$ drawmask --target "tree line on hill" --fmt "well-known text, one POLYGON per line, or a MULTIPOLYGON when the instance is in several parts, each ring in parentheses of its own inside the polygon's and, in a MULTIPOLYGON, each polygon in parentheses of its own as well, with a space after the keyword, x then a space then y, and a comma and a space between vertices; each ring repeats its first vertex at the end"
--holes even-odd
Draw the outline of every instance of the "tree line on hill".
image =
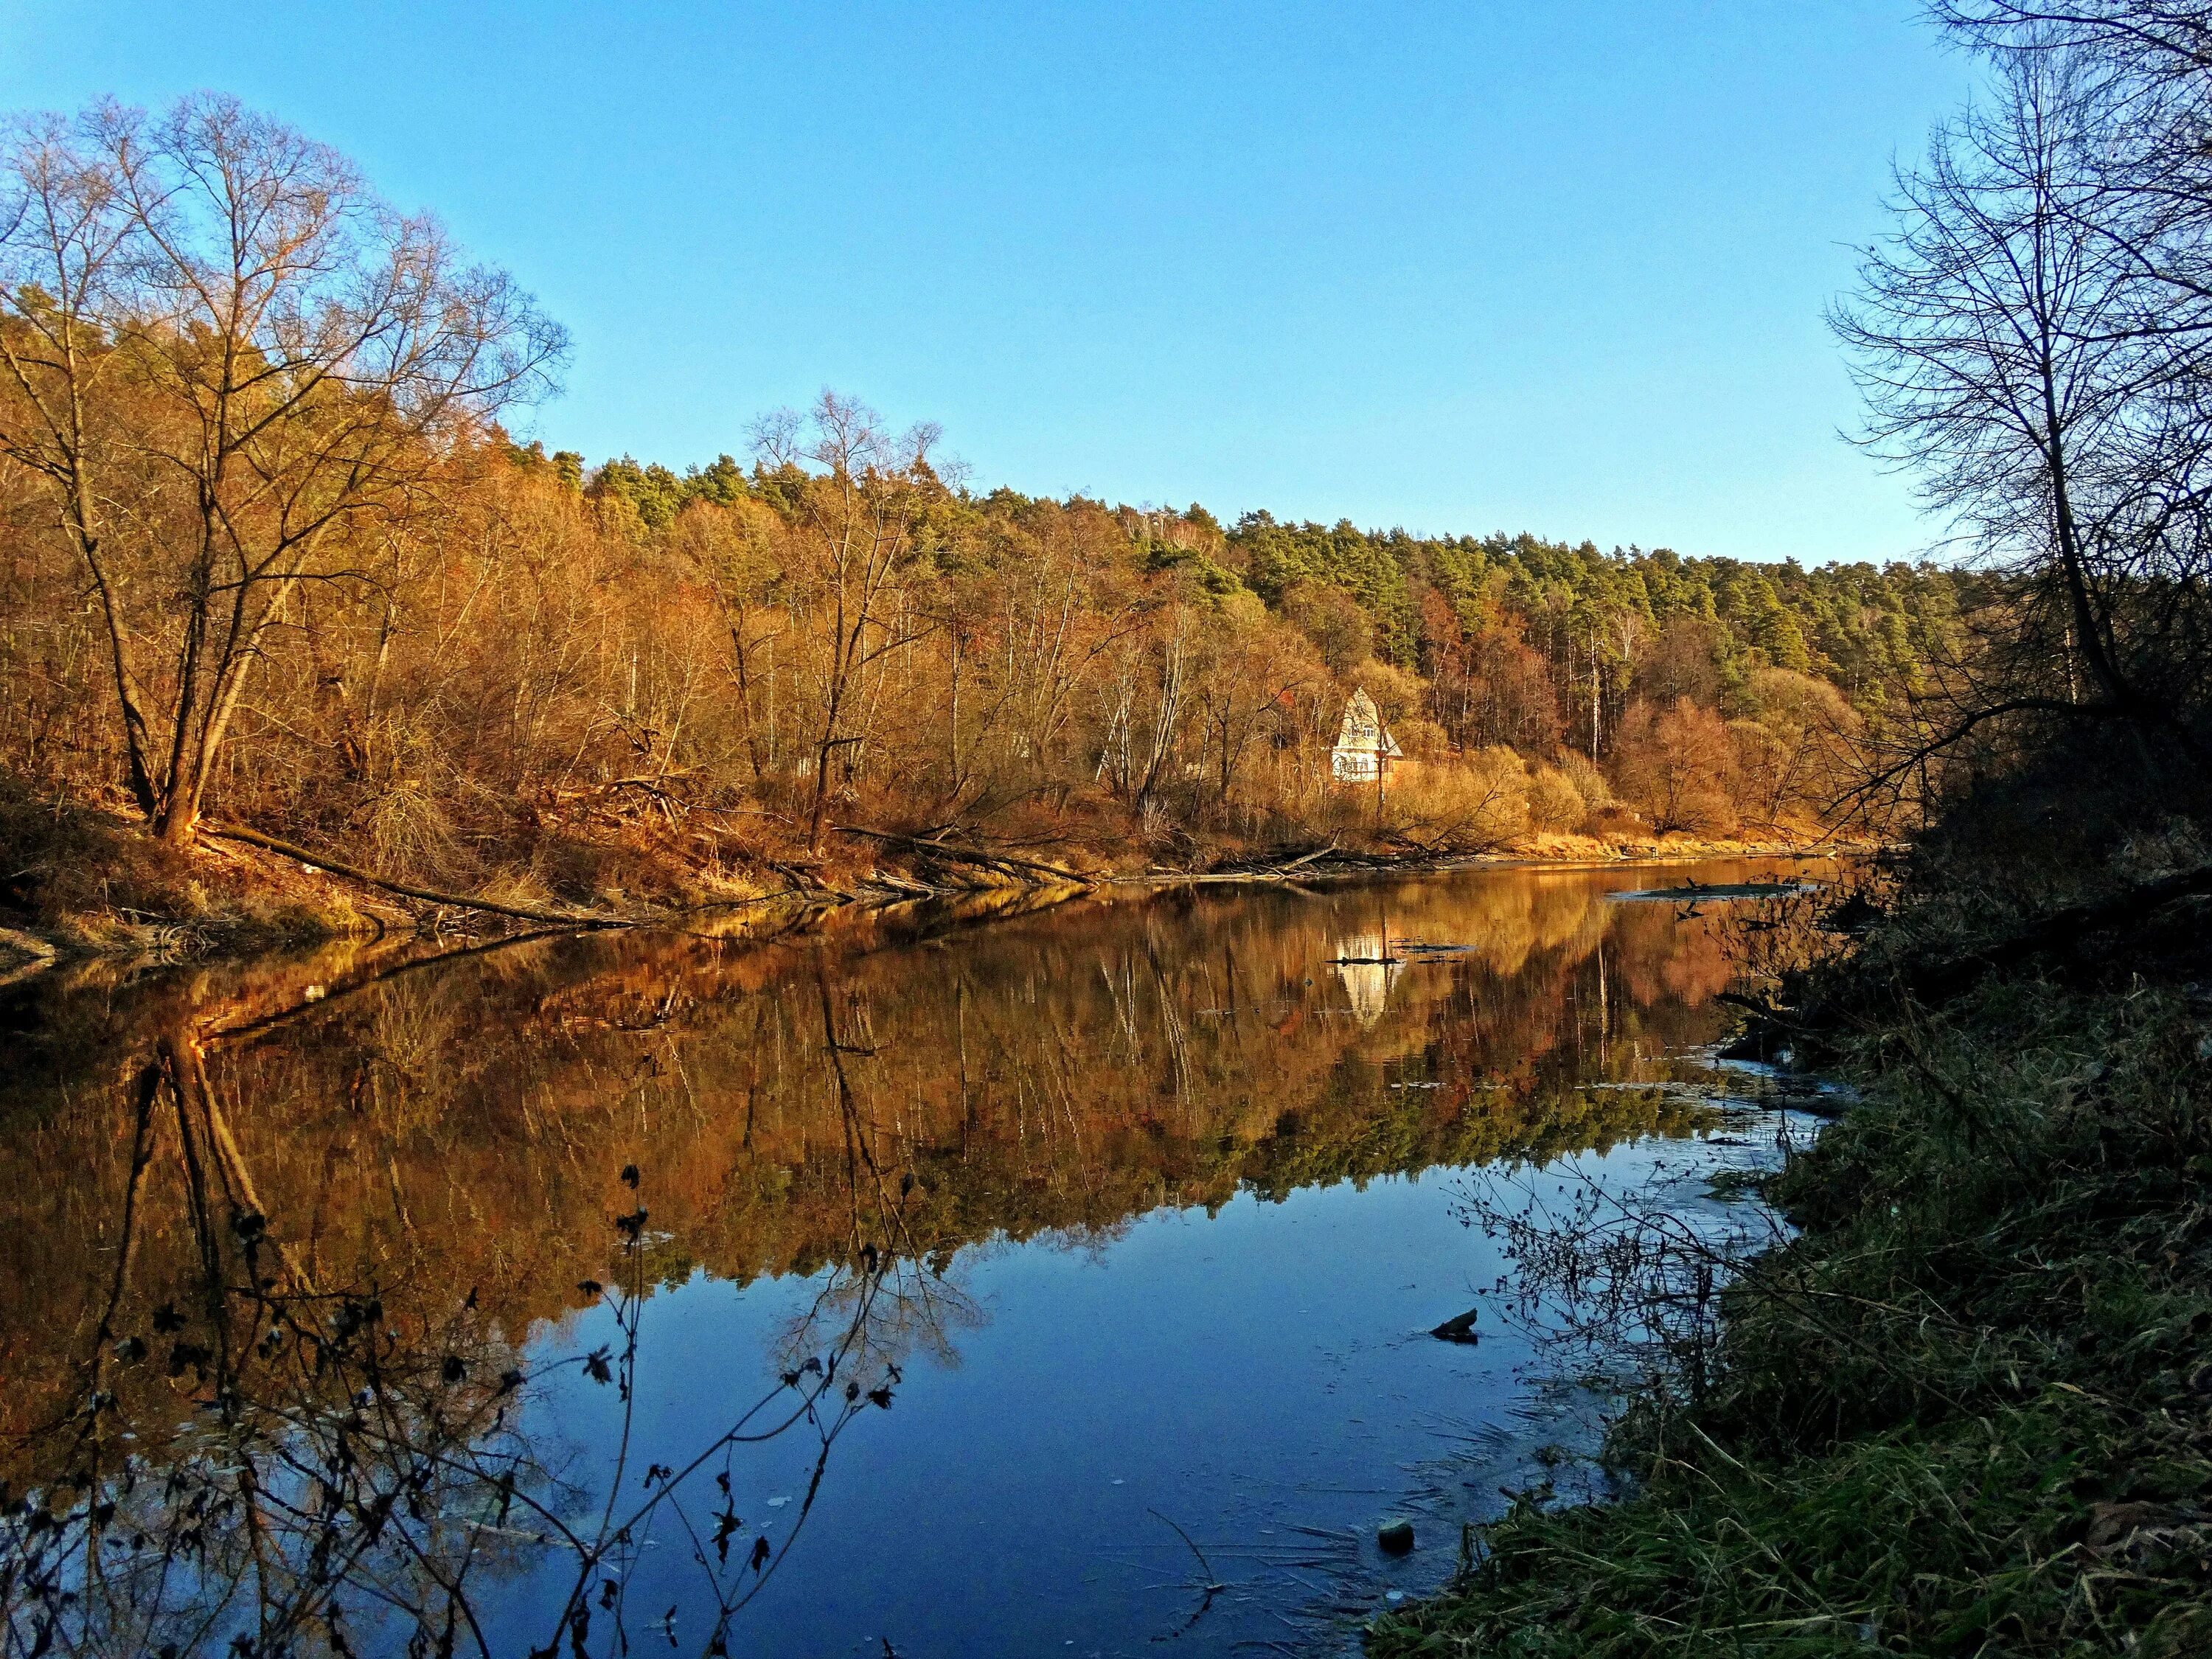
POLYGON ((1913 740, 1929 695, 1972 653, 1979 617, 2013 602, 2002 581, 1929 563, 1805 568, 1505 537, 1437 537, 1036 496, 969 486, 928 426, 901 431, 842 395, 755 423, 748 465, 729 456, 688 471, 513 443, 501 418, 550 390, 566 341, 511 279, 457 252, 434 222, 390 210, 343 157, 226 100, 201 97, 154 115, 109 106, 16 124, 0 183, 0 763, 17 795, 115 804, 178 846, 212 817, 308 842, 416 878, 580 895, 651 884, 638 848, 712 874, 818 857, 839 824, 969 833, 1179 866, 1337 836, 1437 851, 1497 846, 1532 831, 1808 835, 1832 824, 1868 756, 1913 740), (1327 759, 1348 693, 1364 686, 1414 764, 1371 795, 1334 785, 1327 759))

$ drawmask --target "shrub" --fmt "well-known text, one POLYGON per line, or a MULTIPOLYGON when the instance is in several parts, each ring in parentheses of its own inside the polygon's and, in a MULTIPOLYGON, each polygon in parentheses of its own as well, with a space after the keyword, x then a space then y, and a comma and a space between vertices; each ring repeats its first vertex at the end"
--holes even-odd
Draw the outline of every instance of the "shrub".
POLYGON ((1441 761, 1406 769, 1384 792, 1382 828, 1401 838, 1429 851, 1477 851, 1496 847, 1526 831, 1529 823, 1528 775, 1516 752, 1501 746, 1481 750, 1456 761, 1441 761))
POLYGON ((1591 810, 1573 780, 1562 770, 1540 763, 1531 763, 1527 790, 1529 817, 1534 828, 1561 832, 1578 831, 1588 822, 1591 810))
POLYGON ((1562 752, 1559 759, 1559 768, 1573 785, 1589 812, 1598 812, 1613 805, 1616 799, 1602 772, 1593 762, 1578 751, 1570 750, 1562 752))

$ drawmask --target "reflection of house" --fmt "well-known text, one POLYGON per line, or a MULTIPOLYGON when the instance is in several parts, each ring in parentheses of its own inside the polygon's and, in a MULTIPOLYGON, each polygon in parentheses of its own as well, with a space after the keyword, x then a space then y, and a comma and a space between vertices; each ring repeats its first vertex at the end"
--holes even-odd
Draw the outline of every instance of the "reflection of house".
POLYGON ((1378 933, 1353 936, 1338 940, 1335 969, 1346 988, 1353 1014, 1362 1026, 1372 1026, 1383 1013, 1390 988, 1402 971, 1403 963, 1389 957, 1387 935, 1378 933))
POLYGON ((1386 728, 1370 694, 1363 688, 1356 690, 1346 705, 1338 740, 1332 751, 1333 776, 1339 781, 1370 782, 1387 777, 1392 768, 1402 759, 1402 751, 1386 728))

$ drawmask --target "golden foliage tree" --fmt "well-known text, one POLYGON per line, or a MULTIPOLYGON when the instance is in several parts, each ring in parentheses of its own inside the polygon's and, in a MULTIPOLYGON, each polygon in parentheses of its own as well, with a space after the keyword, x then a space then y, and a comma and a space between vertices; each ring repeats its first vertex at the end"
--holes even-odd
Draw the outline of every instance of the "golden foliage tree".
POLYGON ((466 264, 433 220, 397 214, 334 152, 226 99, 199 96, 154 118, 109 104, 22 128, 0 164, 0 450, 39 481, 96 595, 112 678, 114 728, 132 796, 167 841, 187 840, 253 666, 307 583, 373 580, 392 544, 439 483, 453 444, 511 399, 540 390, 562 348, 562 335, 501 272, 466 264))

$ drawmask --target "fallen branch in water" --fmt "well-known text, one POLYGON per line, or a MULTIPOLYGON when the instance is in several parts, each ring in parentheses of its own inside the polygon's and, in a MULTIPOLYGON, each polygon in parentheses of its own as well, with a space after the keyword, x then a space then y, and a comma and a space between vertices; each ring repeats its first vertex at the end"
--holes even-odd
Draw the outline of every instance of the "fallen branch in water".
POLYGON ((1338 849, 1336 842, 1333 839, 1324 846, 1286 862, 1271 867, 1261 873, 1281 876, 1336 853, 1338 849))
POLYGON ((1203 1578, 1194 1587, 1200 1589, 1202 1595, 1200 1604, 1184 1622, 1168 1636, 1154 1636, 1155 1642, 1173 1640, 1194 1627, 1210 1608, 1213 1597, 1226 1589, 1225 1583, 1218 1578, 1203 1551, 1181 1526, 1155 1507, 1147 1511, 1171 1528, 1189 1548, 1200 1564, 1203 1578))
POLYGON ((1748 1010, 1756 1016, 1780 1026, 1787 1026, 1793 1017, 1792 1011, 1780 1008, 1763 998, 1730 991, 1715 993, 1714 1000, 1748 1010))
POLYGON ((870 880, 895 892, 911 897, 934 897, 939 896, 939 890, 929 884, 913 881, 888 871, 878 869, 870 873, 870 880))
POLYGON ((333 859, 325 854, 243 827, 204 823, 197 827, 200 835, 253 846, 299 860, 305 865, 404 897, 425 902, 495 914, 538 923, 578 928, 629 927, 638 924, 640 918, 601 912, 565 912, 515 905, 479 896, 447 893, 400 883, 333 859))
POLYGON ((1041 874, 1061 882, 1086 886, 1092 884, 1087 878, 1065 868, 1002 854, 953 847, 908 836, 842 824, 833 824, 831 828, 841 834, 877 841, 918 855, 988 868, 1006 875, 1041 874))

